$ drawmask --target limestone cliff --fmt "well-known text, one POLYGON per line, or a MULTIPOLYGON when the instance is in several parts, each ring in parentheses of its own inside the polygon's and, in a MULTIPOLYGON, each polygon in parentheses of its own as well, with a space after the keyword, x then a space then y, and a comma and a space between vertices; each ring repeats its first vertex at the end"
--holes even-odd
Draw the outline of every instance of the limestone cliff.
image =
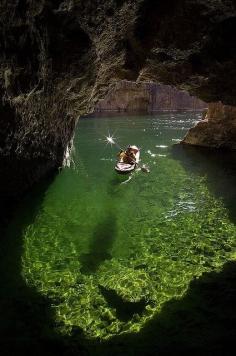
POLYGON ((199 99, 190 96, 186 91, 180 90, 170 86, 164 85, 160 85, 153 83, 136 83, 128 81, 119 81, 116 85, 107 95, 104 99, 99 100, 95 107, 95 111, 101 112, 106 111, 132 112, 134 111, 149 112, 161 110, 201 110, 206 108, 208 105, 199 99))
POLYGON ((64 152, 72 136, 76 119, 81 114, 91 111, 97 100, 104 97, 107 91, 120 79, 143 81, 151 81, 173 85, 185 90, 207 102, 215 102, 221 100, 224 105, 236 105, 235 67, 236 53, 235 37, 236 21, 236 0, 158 0, 1 0, 0 5, 0 81, 1 113, 0 117, 1 159, 0 165, 2 185, 7 196, 5 187, 11 178, 11 184, 18 192, 21 180, 27 187, 47 172, 61 164, 64 152))

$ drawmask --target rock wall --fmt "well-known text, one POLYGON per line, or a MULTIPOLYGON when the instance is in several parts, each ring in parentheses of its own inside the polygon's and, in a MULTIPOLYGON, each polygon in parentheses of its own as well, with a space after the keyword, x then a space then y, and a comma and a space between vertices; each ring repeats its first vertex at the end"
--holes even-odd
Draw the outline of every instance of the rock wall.
POLYGON ((225 105, 220 102, 216 103, 210 103, 207 112, 202 119, 194 128, 190 129, 183 141, 184 144, 188 144, 208 147, 230 149, 236 149, 236 107, 225 105))
MULTIPOLYGON (((236 27, 236 0, 158 0, 1 0, 0 5, 0 95, 1 99, 0 130, 1 141, 0 154, 1 179, 3 183, 11 180, 14 187, 27 176, 31 177, 29 185, 62 163, 65 150, 71 139, 76 121, 79 115, 92 111, 95 103, 106 95, 118 80, 144 81, 168 84, 185 90, 207 102, 221 101, 225 105, 236 105, 235 67, 236 57, 235 31, 236 27), (17 164, 9 166, 9 170, 4 170, 5 159, 17 164), (10 167, 26 167, 18 172, 10 167), (34 168, 36 164, 38 173, 34 174, 34 168)), ((224 118, 222 117, 222 127, 224 127, 224 118)))
POLYGON ((111 92, 110 91, 104 99, 99 100, 95 107, 95 111, 99 112, 106 111, 119 111, 130 112, 135 111, 150 112, 160 110, 201 110, 207 108, 207 104, 199 99, 192 97, 185 91, 181 91, 166 85, 160 85, 153 83, 136 83, 128 81, 119 81, 114 88, 111 92))
POLYGON ((123 112, 130 111, 142 111, 147 112, 149 108, 150 100, 150 96, 149 91, 147 85, 143 84, 144 83, 136 84, 135 82, 123 81, 119 81, 115 86, 107 95, 104 99, 99 100, 95 107, 95 111, 99 112, 106 111, 119 111, 123 112))

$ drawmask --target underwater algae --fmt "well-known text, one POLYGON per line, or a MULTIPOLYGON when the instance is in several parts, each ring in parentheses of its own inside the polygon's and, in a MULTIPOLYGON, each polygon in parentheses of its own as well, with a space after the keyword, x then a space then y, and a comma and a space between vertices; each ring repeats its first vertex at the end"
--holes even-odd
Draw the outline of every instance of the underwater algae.
MULTIPOLYGON (((109 339, 113 336, 129 332, 137 332, 150 320, 160 312, 167 301, 181 298, 185 295, 191 281, 200 277, 203 273, 221 269, 226 261, 234 258, 236 229, 222 200, 215 197, 209 189, 205 176, 192 173, 182 167, 180 162, 174 159, 167 148, 165 157, 151 156, 146 149, 142 158, 150 165, 151 175, 146 175, 141 172, 136 172, 128 184, 121 184, 123 178, 117 177, 112 169, 114 162, 107 160, 97 162, 94 157, 94 171, 99 171, 99 178, 90 173, 87 180, 84 165, 82 171, 66 168, 60 173, 48 190, 36 219, 24 231, 24 253, 22 257, 22 274, 27 284, 35 287, 43 295, 50 299, 55 315, 57 329, 62 333, 69 335, 76 330, 81 330, 89 338, 109 339)), ((154 130, 150 129, 146 145, 154 152, 158 153, 157 143, 168 143, 173 137, 173 133, 158 140, 152 136, 154 130)), ((80 136, 89 129, 81 122, 78 129, 80 136)), ((98 142, 89 148, 91 153, 97 150, 98 142)), ((115 153, 108 150, 105 155, 112 159, 115 153)), ((80 148, 80 156, 84 157, 89 153, 80 148)), ((138 118, 135 122, 139 130, 143 129, 138 118)), ((95 135, 91 128, 88 134, 95 135)), ((180 132, 171 127, 172 132, 180 132)), ((84 141, 80 139, 81 146, 84 141)))

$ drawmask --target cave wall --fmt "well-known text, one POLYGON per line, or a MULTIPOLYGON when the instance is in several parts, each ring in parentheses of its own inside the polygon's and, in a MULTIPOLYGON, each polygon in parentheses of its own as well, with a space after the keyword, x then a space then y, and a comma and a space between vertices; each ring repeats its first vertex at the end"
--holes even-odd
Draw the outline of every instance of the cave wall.
POLYGON ((0 95, 1 99, 0 126, 0 160, 1 178, 4 182, 11 176, 12 184, 19 182, 27 174, 32 177, 31 184, 49 171, 54 169, 62 163, 65 150, 71 139, 77 118, 82 114, 92 111, 95 103, 106 95, 107 91, 111 90, 117 80, 125 79, 139 82, 146 81, 169 84, 185 90, 207 102, 221 102, 225 105, 236 105, 235 67, 236 49, 234 36, 236 27, 236 0, 203 0, 67 0, 1 0, 0 5, 0 95), (14 170, 4 171, 5 160, 13 162, 19 167, 29 167, 19 171, 18 176, 14 170), (35 174, 35 164, 39 173, 35 174))
POLYGON ((207 108, 207 104, 195 97, 190 96, 186 91, 176 89, 176 88, 166 85, 160 85, 153 83, 138 83, 123 80, 118 82, 114 88, 109 92, 104 99, 99 100, 95 106, 95 111, 98 112, 108 111, 131 112, 147 112, 147 113, 160 110, 202 110, 207 108))

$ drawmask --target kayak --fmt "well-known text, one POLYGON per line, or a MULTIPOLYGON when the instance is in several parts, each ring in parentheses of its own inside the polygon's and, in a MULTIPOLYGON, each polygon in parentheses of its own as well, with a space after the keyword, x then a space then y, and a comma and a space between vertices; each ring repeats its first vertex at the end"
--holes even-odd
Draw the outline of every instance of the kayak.
POLYGON ((135 146, 131 146, 133 147, 138 150, 137 151, 135 154, 135 159, 134 163, 130 164, 123 162, 122 160, 117 162, 115 168, 116 172, 122 174, 126 174, 131 172, 136 169, 137 165, 138 162, 139 164, 140 156, 140 150, 135 146))

